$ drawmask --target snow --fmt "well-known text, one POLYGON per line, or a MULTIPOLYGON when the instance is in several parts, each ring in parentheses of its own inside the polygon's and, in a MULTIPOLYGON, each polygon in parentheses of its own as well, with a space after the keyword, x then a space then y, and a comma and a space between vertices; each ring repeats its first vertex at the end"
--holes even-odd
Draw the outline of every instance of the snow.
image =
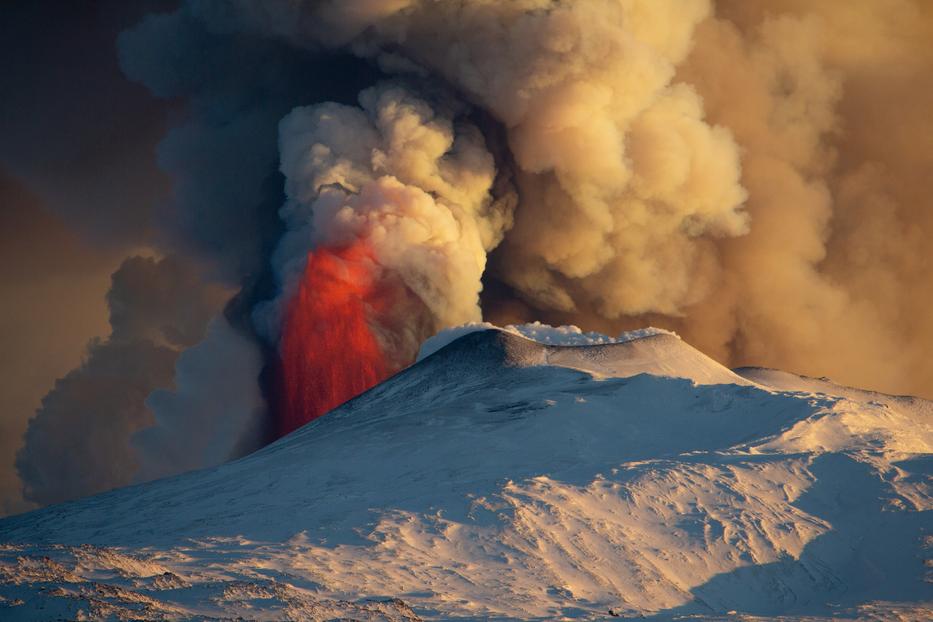
POLYGON ((566 325, 555 327, 537 322, 515 325, 507 325, 501 329, 493 324, 486 322, 476 322, 446 329, 425 341, 420 349, 417 359, 419 361, 448 345, 457 339, 469 333, 492 329, 506 331, 545 345, 572 346, 582 346, 618 343, 663 334, 677 336, 674 332, 652 327, 625 332, 615 338, 596 332, 585 332, 575 325, 566 325))
POLYGON ((537 327, 474 327, 379 386, 248 458, 216 468, 121 490, 0 521, 0 607, 0 619, 51 619, 80 617, 302 619, 414 620, 606 619, 612 616, 709 620, 928 619, 933 613, 928 577, 933 404, 924 400, 886 396, 769 370, 728 370, 667 331, 649 331, 593 342, 578 329, 537 327))

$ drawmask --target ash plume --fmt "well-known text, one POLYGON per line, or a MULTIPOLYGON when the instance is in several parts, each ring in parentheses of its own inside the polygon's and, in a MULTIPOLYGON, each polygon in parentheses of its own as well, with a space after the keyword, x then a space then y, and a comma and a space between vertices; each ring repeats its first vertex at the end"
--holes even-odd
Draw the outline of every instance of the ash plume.
POLYGON ((724 275, 711 296, 688 311, 682 323, 685 335, 714 355, 733 364, 768 365, 884 390, 930 396, 933 367, 925 351, 933 336, 933 319, 927 311, 933 292, 925 275, 933 256, 926 241, 933 232, 928 175, 933 159, 933 128, 928 111, 933 103, 933 8, 927 3, 869 1, 855 8, 848 2, 719 2, 718 15, 698 28, 693 54, 680 69, 680 78, 695 84, 704 97, 710 118, 731 128, 743 149, 743 182, 750 193, 747 207, 753 222, 749 235, 722 243, 724 275))
POLYGON ((287 198, 281 213, 287 229, 272 259, 282 290, 277 300, 258 309, 265 335, 275 342, 282 324, 282 303, 292 298, 309 250, 322 246, 345 246, 362 239, 369 250, 379 279, 398 279, 398 286, 412 295, 399 318, 385 314, 375 319, 396 368, 411 362, 423 340, 445 327, 480 320, 479 294, 488 251, 497 245, 512 221, 515 193, 493 196, 496 171, 494 159, 476 125, 457 117, 457 102, 430 103, 399 84, 384 84, 364 90, 359 97, 360 107, 327 104, 296 108, 283 119, 279 127, 281 164, 287 198))
POLYGON ((254 3, 197 2, 200 12, 227 28, 252 29, 303 45, 347 48, 391 70, 438 76, 462 99, 484 109, 505 127, 511 155, 519 170, 516 180, 523 198, 506 244, 508 259, 501 262, 501 276, 535 305, 572 312, 581 301, 593 301, 607 318, 652 310, 676 314, 708 290, 694 268, 716 262, 709 239, 743 234, 748 221, 740 206, 746 195, 739 183, 738 151, 729 131, 705 124, 699 96, 688 84, 672 84, 676 66, 689 51, 694 28, 710 11, 706 1, 622 3, 604 0, 578 2, 462 3, 406 2, 332 3, 303 2, 258 6, 254 3))
POLYGON ((930 71, 931 9, 920 2, 867 2, 855 12, 850 3, 752 2, 688 3, 530 2, 495 5, 479 2, 439 4, 413 1, 377 3, 291 3, 287 15, 250 6, 236 19, 227 14, 225 23, 247 24, 300 44, 347 47, 386 66, 441 75, 469 101, 486 109, 507 128, 522 200, 493 270, 531 309, 527 320, 543 313, 578 323, 617 327, 659 318, 728 363, 772 365, 893 391, 928 394, 931 369, 924 349, 930 334, 925 266, 930 265, 928 197, 930 71))
MULTIPOLYGON (((299 374, 284 384, 301 388, 329 364, 305 360, 318 344, 333 343, 332 329, 363 331, 369 361, 351 385, 353 390, 411 362, 424 338, 445 327, 484 320, 502 324, 539 320, 610 332, 651 324, 671 328, 725 364, 771 366, 882 390, 932 396, 933 364, 925 349, 933 337, 930 237, 933 231, 928 172, 933 166, 933 8, 918 0, 813 3, 800 0, 518 0, 514 2, 399 0, 190 0, 171 12, 150 15, 119 38, 120 63, 126 75, 183 108, 157 150, 160 167, 172 178, 173 196, 153 214, 156 245, 206 268, 207 282, 238 293, 222 315, 218 304, 188 327, 156 298, 114 326, 114 343, 122 330, 151 343, 154 320, 172 315, 173 344, 159 325, 153 347, 168 347, 176 355, 200 339, 209 317, 217 314, 204 342, 179 357, 174 376, 161 367, 148 407, 134 394, 133 434, 121 434, 122 464, 144 464, 140 479, 216 463, 252 449, 277 416, 277 374, 299 374), (238 378, 236 400, 224 394, 221 378, 228 373, 238 378), (348 300, 357 311, 352 323, 335 322, 348 300)), ((21 459, 38 466, 44 455, 33 440, 21 459)), ((326 386, 327 402, 349 396, 326 386)), ((126 290, 115 280, 112 308, 126 290)), ((36 421, 54 420, 45 406, 36 421)))
POLYGON ((931 231, 928 210, 931 79, 931 8, 919 2, 866 2, 856 10, 847 2, 616 2, 607 0, 437 3, 414 0, 375 2, 218 3, 207 0, 193 3, 197 13, 220 30, 260 33, 305 49, 341 49, 370 60, 387 72, 439 79, 463 102, 482 109, 504 127, 521 201, 486 276, 507 286, 487 297, 486 317, 513 321, 548 318, 611 331, 650 322, 671 326, 728 364, 770 365, 892 391, 928 394, 931 366, 923 350, 931 331, 926 310, 930 290, 923 277, 931 258, 924 241, 931 231))

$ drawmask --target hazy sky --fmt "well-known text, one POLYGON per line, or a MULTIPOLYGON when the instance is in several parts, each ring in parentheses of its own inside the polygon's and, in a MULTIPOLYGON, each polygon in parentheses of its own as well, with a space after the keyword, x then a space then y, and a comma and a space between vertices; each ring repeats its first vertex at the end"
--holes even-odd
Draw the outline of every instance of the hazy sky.
POLYGON ((167 197, 168 181, 155 164, 155 145, 165 130, 168 106, 125 78, 117 65, 116 35, 152 9, 171 5, 164 2, 5 2, 0 9, 0 84, 4 84, 0 107, 0 296, 0 342, 4 347, 0 362, 0 503, 18 497, 20 483, 13 470, 13 457, 21 442, 26 423, 54 382, 78 364, 90 339, 109 333, 106 299, 111 275, 127 252, 145 245, 150 234, 148 216, 154 203, 167 197))

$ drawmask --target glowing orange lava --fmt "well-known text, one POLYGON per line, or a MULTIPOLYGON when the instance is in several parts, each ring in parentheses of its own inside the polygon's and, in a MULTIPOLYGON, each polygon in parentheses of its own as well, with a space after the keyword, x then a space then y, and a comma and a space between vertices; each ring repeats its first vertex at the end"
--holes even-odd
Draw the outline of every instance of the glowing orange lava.
POLYGON ((280 348, 281 362, 281 396, 278 420, 280 436, 288 433, 377 384, 388 375, 386 360, 368 322, 368 313, 379 308, 380 302, 372 272, 371 252, 364 242, 359 241, 347 246, 336 248, 320 248, 309 253, 306 268, 298 291, 287 310, 280 348))

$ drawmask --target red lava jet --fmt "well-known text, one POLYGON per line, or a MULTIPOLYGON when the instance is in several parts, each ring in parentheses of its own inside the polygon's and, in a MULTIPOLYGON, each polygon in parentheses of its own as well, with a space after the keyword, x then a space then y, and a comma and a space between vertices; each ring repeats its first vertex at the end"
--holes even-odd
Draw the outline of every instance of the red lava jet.
POLYGON ((379 344, 370 327, 368 314, 379 311, 384 305, 374 281, 372 254, 366 243, 359 240, 347 246, 317 249, 309 253, 307 263, 300 286, 287 310, 280 348, 281 364, 281 392, 279 423, 279 435, 285 435, 375 385, 388 376, 388 366, 379 344))

